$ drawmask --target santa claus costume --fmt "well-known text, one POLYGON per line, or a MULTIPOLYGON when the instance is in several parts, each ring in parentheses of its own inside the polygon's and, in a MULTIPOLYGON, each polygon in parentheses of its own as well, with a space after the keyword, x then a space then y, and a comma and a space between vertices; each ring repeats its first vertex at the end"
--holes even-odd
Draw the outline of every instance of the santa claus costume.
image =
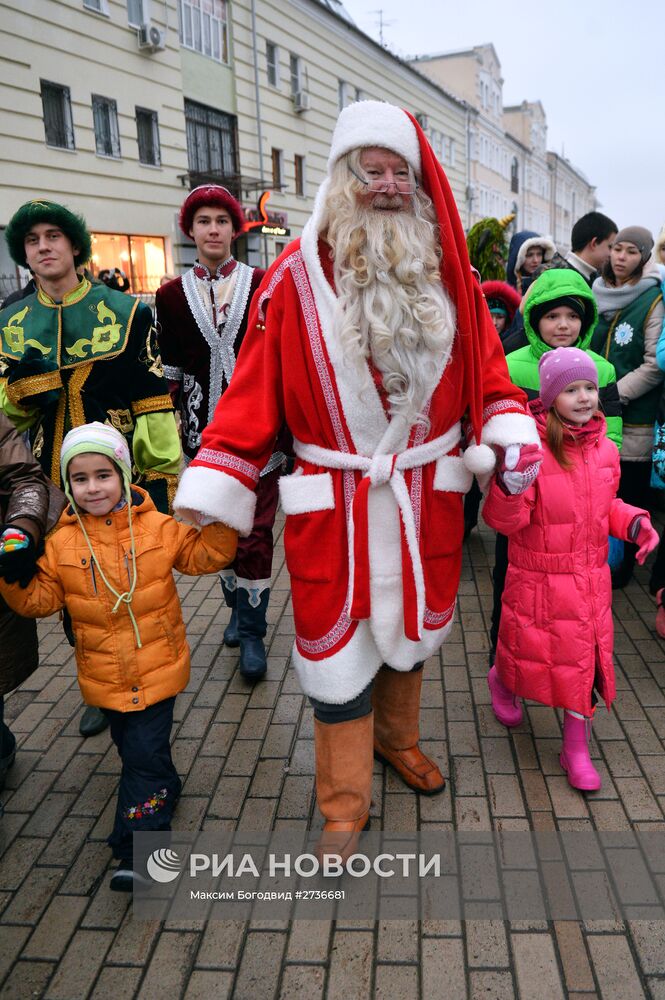
POLYGON ((203 435, 201 448, 180 483, 175 506, 186 518, 222 520, 244 533, 251 529, 256 485, 282 420, 292 432, 297 460, 295 472, 280 481, 281 503, 286 514, 285 551, 291 579, 296 638, 292 657, 303 689, 314 703, 318 801, 328 829, 357 832, 368 823, 373 752, 393 765, 409 786, 425 793, 440 791, 445 783, 437 767, 417 746, 422 671, 416 668, 438 650, 452 626, 462 558, 462 498, 475 472, 489 474, 496 459, 491 447, 538 441, 535 425, 524 409, 525 397, 509 381, 501 347, 469 263, 463 230, 447 179, 419 125, 409 113, 383 102, 363 101, 342 110, 333 137, 328 172, 304 232, 270 268, 253 303, 243 354, 231 387, 203 435), (438 382, 422 410, 428 419, 411 424, 385 411, 379 388, 366 370, 344 357, 335 330, 336 293, 329 247, 321 238, 330 173, 337 161, 351 151, 369 147, 387 148, 404 159, 435 206, 442 249, 441 282, 456 310, 456 328, 440 364, 438 382), (468 414, 473 442, 462 456, 462 418, 468 414), (356 709, 373 685, 373 709, 356 709))
MULTIPOLYGON (((186 463, 192 461, 200 446, 202 433, 212 419, 218 402, 227 390, 235 369, 237 356, 246 332, 250 302, 265 273, 262 269, 251 267, 230 255, 217 266, 214 272, 198 261, 184 274, 160 287, 156 294, 157 332, 164 372, 171 386, 175 405, 180 411, 182 444, 186 463)), ((273 551, 272 531, 278 502, 278 481, 284 456, 278 452, 270 455, 260 472, 257 491, 257 503, 251 532, 240 541, 235 562, 220 575, 224 597, 233 614, 223 636, 227 646, 240 647, 240 672, 247 680, 256 681, 265 674, 267 665, 264 645, 273 551)), ((181 208, 179 221, 182 232, 190 239, 195 212, 202 207, 218 207, 229 213, 235 239, 243 229, 244 218, 241 206, 226 188, 216 185, 204 185, 191 191, 181 208)))

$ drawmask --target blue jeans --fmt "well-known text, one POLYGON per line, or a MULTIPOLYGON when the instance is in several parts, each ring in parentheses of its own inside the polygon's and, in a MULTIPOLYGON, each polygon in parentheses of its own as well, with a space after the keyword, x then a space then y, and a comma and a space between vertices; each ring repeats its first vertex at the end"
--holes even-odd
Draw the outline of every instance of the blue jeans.
POLYGON ((175 697, 171 697, 138 712, 125 712, 103 709, 110 722, 111 735, 120 755, 122 766, 114 826, 108 841, 114 856, 131 867, 133 852, 133 832, 166 831, 171 830, 171 819, 182 785, 172 760, 170 742, 175 697))

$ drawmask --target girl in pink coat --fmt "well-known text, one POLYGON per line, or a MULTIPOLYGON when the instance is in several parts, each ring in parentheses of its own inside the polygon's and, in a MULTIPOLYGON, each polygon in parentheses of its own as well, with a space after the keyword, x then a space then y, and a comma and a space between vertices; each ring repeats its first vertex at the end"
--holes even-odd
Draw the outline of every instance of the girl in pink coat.
POLYGON ((659 542, 646 511, 626 504, 615 497, 620 475, 618 447, 606 437, 604 417, 598 413, 598 376, 595 364, 585 352, 575 348, 558 348, 543 355, 539 364, 541 396, 529 406, 539 428, 543 451, 540 472, 526 492, 512 495, 524 472, 511 469, 510 454, 506 454, 492 483, 482 515, 490 526, 509 537, 509 560, 496 660, 488 678, 494 714, 506 726, 518 725, 523 717, 519 697, 564 709, 563 745, 559 759, 572 787, 587 791, 600 789, 602 779, 590 761, 588 741, 597 692, 609 709, 615 696, 610 572, 607 561, 609 534, 638 544, 637 560, 642 563, 659 542))

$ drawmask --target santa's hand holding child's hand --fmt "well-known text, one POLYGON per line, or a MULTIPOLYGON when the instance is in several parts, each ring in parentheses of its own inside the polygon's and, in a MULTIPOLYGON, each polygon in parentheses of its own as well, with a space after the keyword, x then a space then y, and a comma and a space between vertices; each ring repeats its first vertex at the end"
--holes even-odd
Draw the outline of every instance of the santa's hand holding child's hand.
POLYGON ((658 546, 660 539, 657 531, 654 529, 648 516, 639 516, 634 519, 630 527, 630 538, 638 547, 636 558, 637 562, 642 565, 650 553, 658 546))
POLYGON ((497 477, 499 484, 505 492, 511 495, 518 495, 524 493, 536 479, 544 456, 542 449, 537 444, 528 444, 524 445, 510 445, 506 448, 497 470, 497 477))

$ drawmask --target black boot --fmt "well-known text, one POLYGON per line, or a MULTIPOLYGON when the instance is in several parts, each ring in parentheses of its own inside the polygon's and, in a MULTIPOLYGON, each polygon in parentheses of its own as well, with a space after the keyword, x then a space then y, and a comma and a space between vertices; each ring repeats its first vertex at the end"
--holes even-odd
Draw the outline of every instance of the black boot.
POLYGON ((108 727, 109 723, 108 718, 100 708, 87 706, 81 718, 79 726, 79 731, 82 736, 86 738, 96 735, 104 731, 108 727))
POLYGON ((266 616, 270 592, 268 587, 260 591, 260 586, 252 587, 252 581, 242 581, 237 590, 237 606, 240 653, 239 669, 241 676, 253 683, 259 680, 266 674, 267 668, 266 652, 263 641, 267 631, 266 616), (249 584, 249 589, 244 585, 249 584))
POLYGON ((226 646, 230 648, 237 648, 240 644, 240 639, 238 631, 238 620, 236 603, 237 599, 237 580, 232 570, 220 575, 220 580, 226 604, 231 610, 231 616, 223 634, 223 641, 226 646))

